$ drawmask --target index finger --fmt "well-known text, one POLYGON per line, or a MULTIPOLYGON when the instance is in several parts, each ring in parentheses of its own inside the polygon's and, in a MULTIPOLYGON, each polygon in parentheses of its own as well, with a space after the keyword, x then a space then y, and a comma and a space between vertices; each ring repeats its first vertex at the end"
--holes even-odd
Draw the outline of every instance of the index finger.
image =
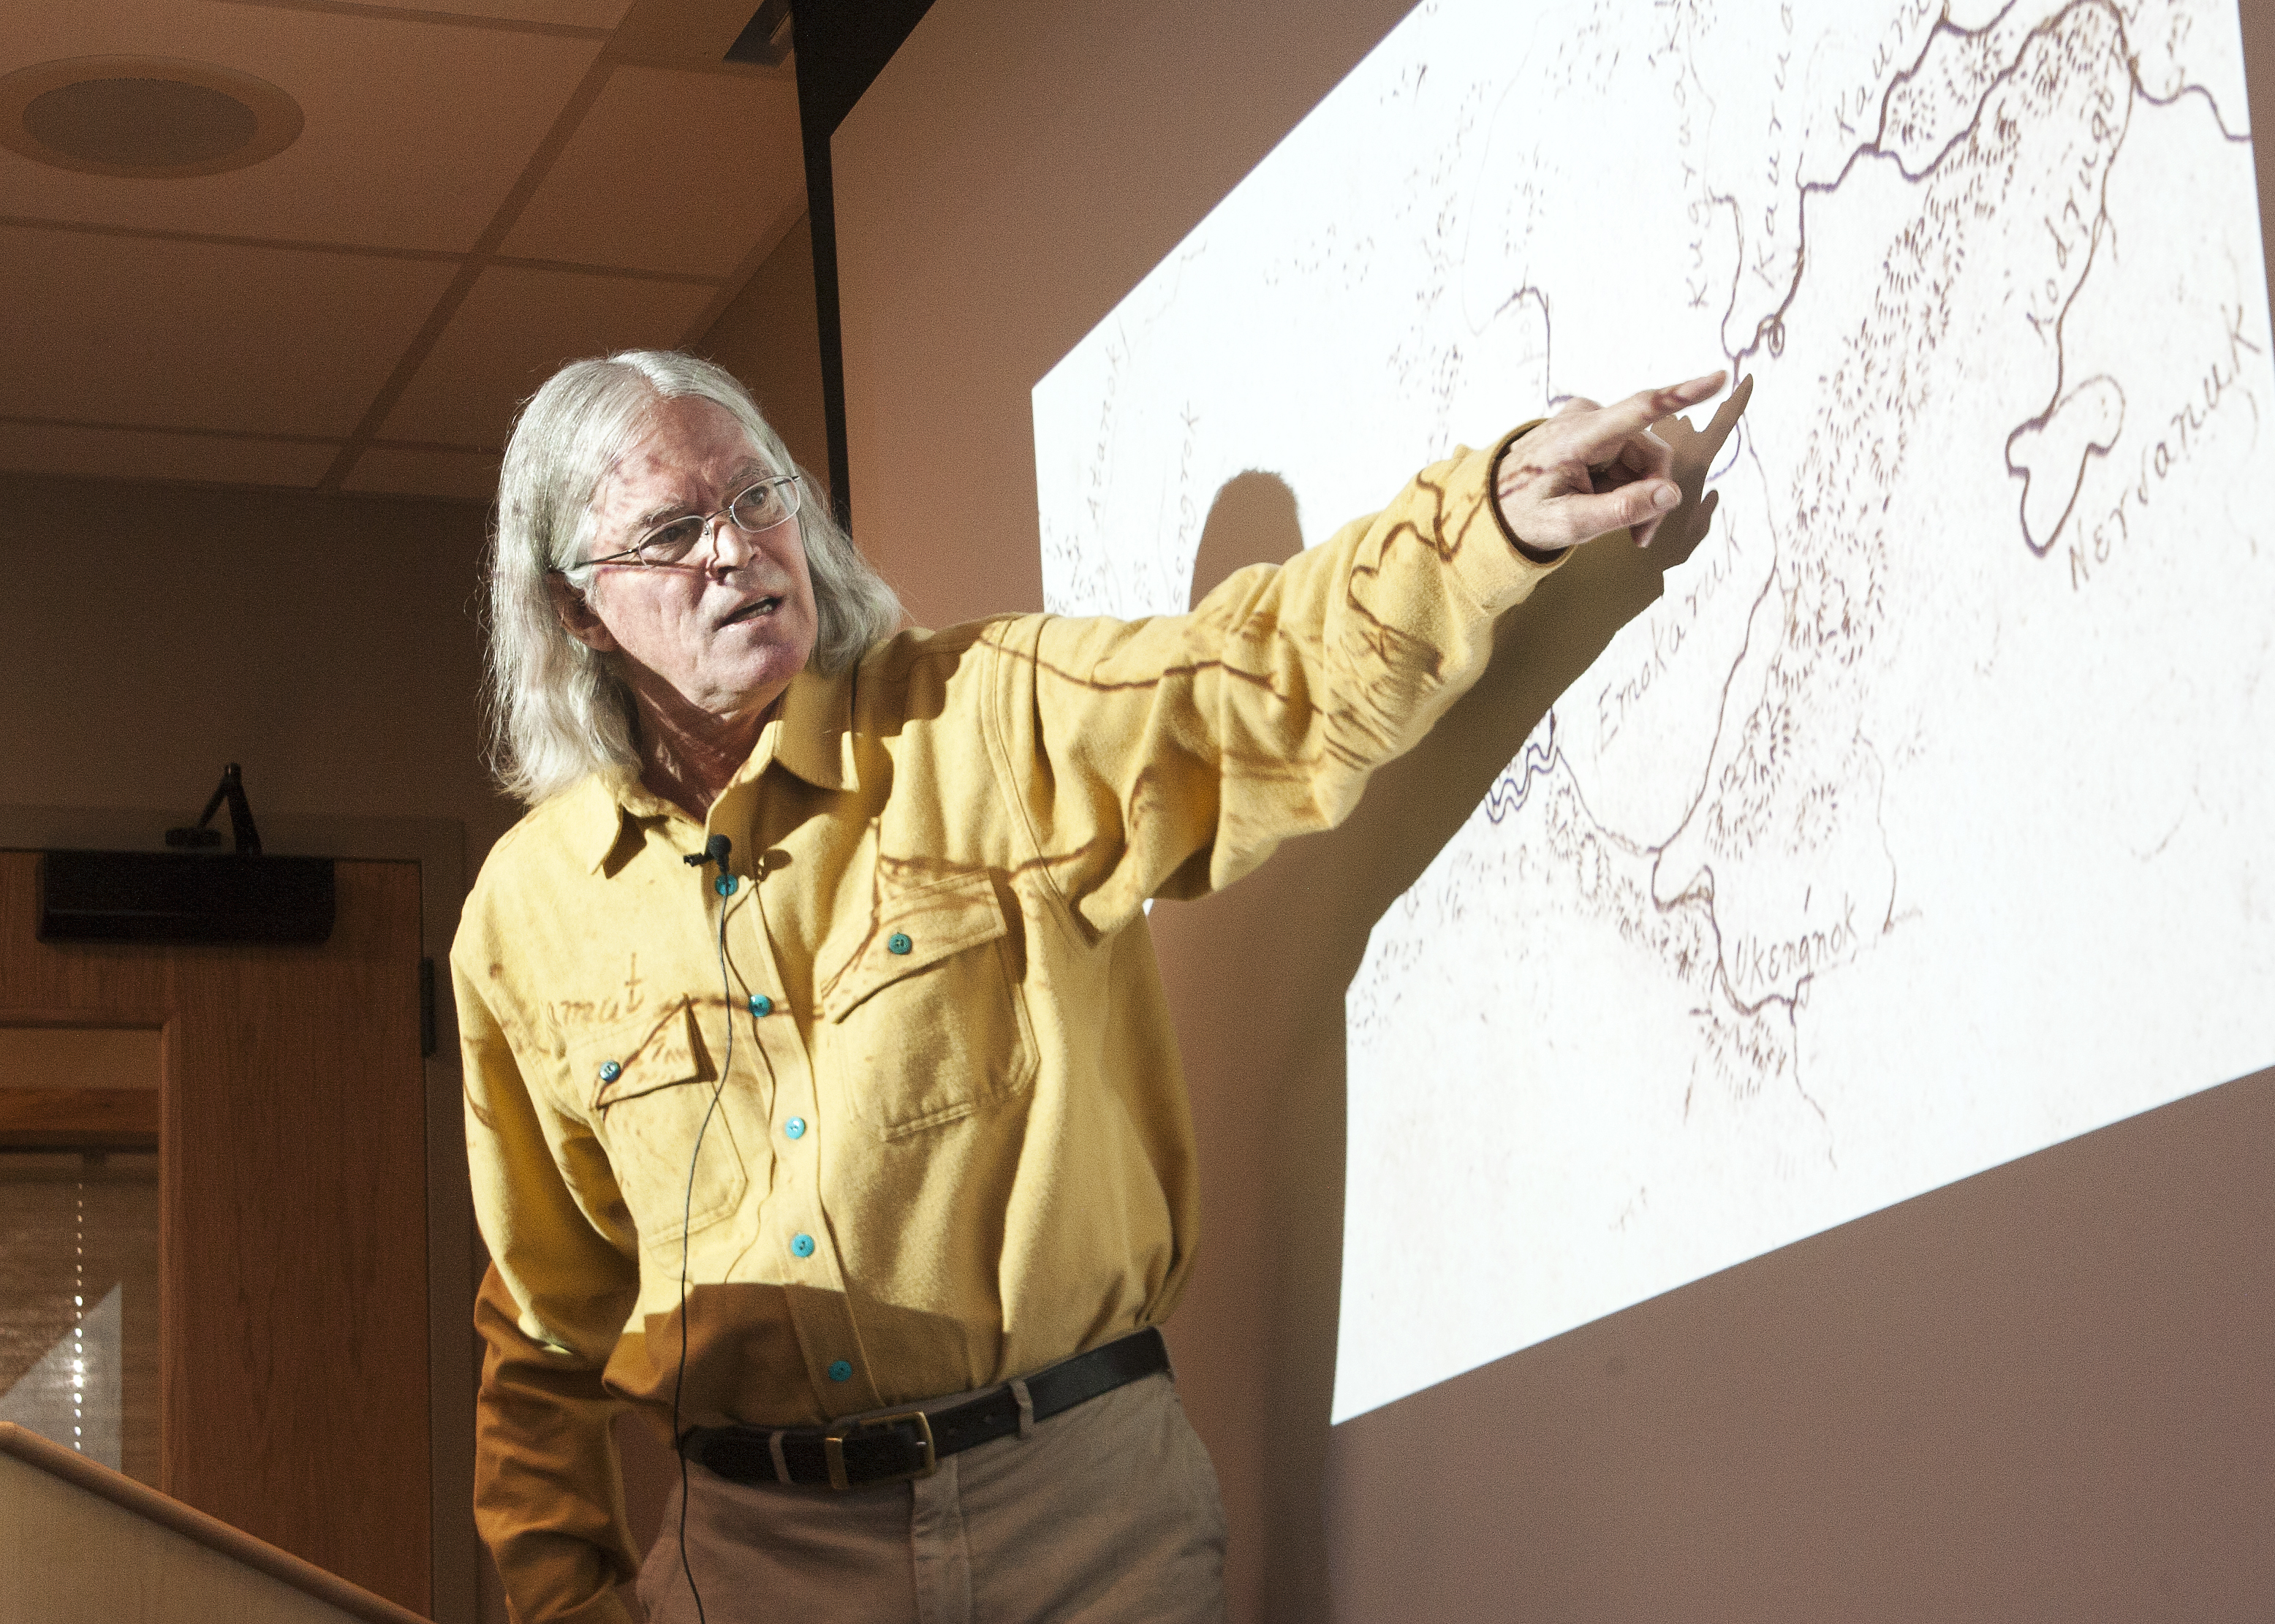
POLYGON ((1591 463, 1599 460, 1597 454, 1625 442, 1651 426, 1711 397, 1727 381, 1727 372, 1720 370, 1679 384, 1642 391, 1599 412, 1586 426, 1583 441, 1576 449, 1591 463))

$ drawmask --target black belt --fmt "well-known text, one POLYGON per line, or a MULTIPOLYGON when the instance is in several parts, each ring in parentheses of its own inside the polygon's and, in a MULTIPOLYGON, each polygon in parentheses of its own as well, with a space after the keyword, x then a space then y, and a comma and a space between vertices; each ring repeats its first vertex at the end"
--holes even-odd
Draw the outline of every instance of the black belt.
MULTIPOLYGON (((824 1427, 761 1428, 736 1425, 690 1428, 678 1440, 681 1454, 721 1477, 740 1483, 776 1482, 839 1489, 928 1477, 940 1458, 1020 1431, 1023 1408, 1015 1385, 1008 1385, 941 1411, 915 1409, 824 1427)), ((1130 1382, 1170 1368, 1160 1331, 1150 1327, 1047 1368, 1024 1380, 1029 1421, 1041 1421, 1130 1382)))

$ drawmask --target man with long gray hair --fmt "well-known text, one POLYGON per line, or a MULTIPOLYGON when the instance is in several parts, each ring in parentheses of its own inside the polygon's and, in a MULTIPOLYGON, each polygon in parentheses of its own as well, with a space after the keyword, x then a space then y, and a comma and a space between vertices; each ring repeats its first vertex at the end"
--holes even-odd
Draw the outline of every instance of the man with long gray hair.
POLYGON ((453 953, 475 1202, 494 1264, 482 1286, 477 1514, 518 1620, 616 1620, 632 1573, 652 1618, 1190 1621, 1222 1618, 1223 1522, 1212 1469, 1177 1405, 1159 1333, 1190 1269, 1198 1217, 1191 1127, 1143 904, 1228 885, 1292 835, 1340 821, 1374 768, 1410 746, 1485 666, 1493 623, 1573 546, 1621 527, 1645 544, 1681 499, 1656 423, 1714 393, 1720 374, 1601 408, 1583 401, 1482 452, 1460 451, 1299 559, 1237 572, 1189 614, 1131 623, 1015 615, 936 633, 899 630, 900 612, 733 378, 687 356, 639 351, 565 366, 525 406, 505 458, 490 575, 495 769, 532 811, 493 850, 468 901, 453 953), (670 1428, 684 1466, 657 1551, 643 1567, 630 1545, 608 1423, 625 1401, 670 1428))

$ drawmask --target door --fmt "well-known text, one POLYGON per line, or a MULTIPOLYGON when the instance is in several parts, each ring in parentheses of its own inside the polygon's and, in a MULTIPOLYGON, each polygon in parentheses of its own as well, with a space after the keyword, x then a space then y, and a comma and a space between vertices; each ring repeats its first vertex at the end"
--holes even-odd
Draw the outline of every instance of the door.
MULTIPOLYGON (((322 947, 42 944, 34 940, 37 853, 0 851, 0 1147, 74 1188, 72 1221, 86 1226, 85 1186, 132 1185, 136 1156, 155 1153, 155 1477, 162 1491, 416 1611, 428 1610, 431 1536, 424 1078, 420 1055, 419 866, 410 863, 341 862, 336 868, 337 924, 322 947), (57 1056, 127 1054, 155 1033, 157 1099, 57 1056)), ((132 1344, 137 1306, 132 1252, 131 1217, 93 1248, 106 1252, 106 1281, 87 1280, 75 1311, 115 1316, 132 1344), (116 1274, 125 1305, 103 1293, 116 1274)), ((138 1408, 130 1381, 120 1427, 132 1434, 138 1408)), ((139 1458, 132 1438, 121 1437, 122 1463, 139 1458)))

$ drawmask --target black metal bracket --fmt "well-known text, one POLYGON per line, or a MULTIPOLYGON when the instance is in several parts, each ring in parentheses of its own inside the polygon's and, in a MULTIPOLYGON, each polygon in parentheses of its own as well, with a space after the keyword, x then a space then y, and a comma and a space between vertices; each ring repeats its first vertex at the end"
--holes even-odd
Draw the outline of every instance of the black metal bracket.
POLYGON ((789 57, 792 48, 792 11, 790 0, 765 0, 726 53, 725 61, 777 66, 789 57))
POLYGON ((164 834, 169 848, 208 848, 220 844, 220 831, 208 827, 216 811, 226 802, 230 814, 234 853, 242 856, 259 856, 262 846, 244 787, 239 764, 231 762, 224 767, 222 778, 195 826, 170 828, 164 834))

